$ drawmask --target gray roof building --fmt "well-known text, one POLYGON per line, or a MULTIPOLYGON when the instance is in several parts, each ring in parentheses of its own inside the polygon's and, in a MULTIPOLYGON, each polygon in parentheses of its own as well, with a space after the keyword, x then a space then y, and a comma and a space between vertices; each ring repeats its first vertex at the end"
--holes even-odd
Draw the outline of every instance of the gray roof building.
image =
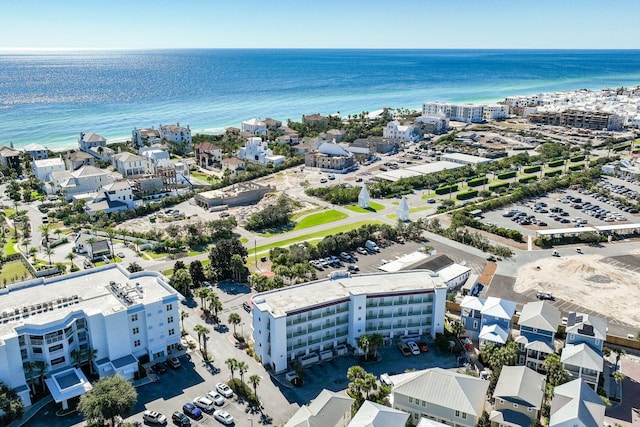
POLYGON ((537 329, 541 329, 547 331, 556 331, 560 322, 560 311, 553 305, 544 301, 528 302, 523 307, 518 323, 521 326, 525 326, 537 329))
POLYGON ((490 420, 502 426, 527 427, 531 425, 532 420, 537 419, 543 400, 546 380, 544 376, 525 366, 504 366, 493 394, 495 401, 495 408, 490 415, 490 420))
POLYGON ((549 427, 599 427, 603 425, 605 412, 605 408, 600 397, 596 393, 586 382, 581 379, 575 380, 555 387, 551 407, 549 427))
POLYGON ((308 405, 301 407, 285 425, 285 427, 346 427, 351 419, 351 406, 355 400, 342 393, 338 393, 323 389, 319 395, 308 405))
POLYGON ((366 400, 348 425, 348 427, 404 427, 410 415, 408 413, 385 406, 366 400))

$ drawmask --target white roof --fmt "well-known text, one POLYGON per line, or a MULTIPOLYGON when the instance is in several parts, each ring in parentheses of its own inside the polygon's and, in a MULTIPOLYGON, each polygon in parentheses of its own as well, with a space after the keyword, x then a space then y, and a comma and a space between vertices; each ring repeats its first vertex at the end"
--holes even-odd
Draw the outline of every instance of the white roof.
POLYGON ((428 258, 429 256, 428 254, 421 252, 418 251, 405 255, 395 260, 385 264, 378 269, 387 272, 395 272, 400 271, 412 265, 428 258))
POLYGON ((407 420, 411 414, 385 406, 366 400, 348 425, 348 427, 405 427, 407 420))
POLYGON ((245 124, 251 126, 266 126, 265 122, 261 121, 256 118, 252 118, 252 119, 242 122, 242 124, 245 124))
POLYGON ((467 295, 463 299, 461 303, 461 308, 467 308, 475 310, 482 310, 484 303, 485 300, 474 296, 467 295))
POLYGON ((479 339, 494 342, 500 344, 506 344, 509 334, 509 332, 496 324, 494 324, 487 326, 483 326, 478 335, 479 339))
POLYGON ((589 369, 600 372, 603 372, 603 357, 600 355, 588 345, 584 343, 578 344, 566 344, 562 352, 561 359, 562 363, 589 369))
POLYGON ((58 166, 62 167, 64 170, 64 162, 61 158, 57 157, 45 159, 38 160, 34 160, 33 162, 36 168, 42 168, 58 166))
POLYGON ((32 143, 33 144, 29 144, 23 147, 23 149, 25 152, 36 151, 44 151, 48 150, 44 146, 40 144, 32 143))
POLYGON ((457 410, 475 416, 481 416, 483 412, 489 381, 440 368, 433 368, 390 377, 393 384, 392 394, 400 394, 422 400, 434 405, 457 410))
POLYGON ((439 277, 433 277, 425 270, 414 270, 404 272, 390 273, 362 274, 332 279, 328 278, 260 293, 252 297, 253 304, 262 311, 268 311, 275 317, 286 316, 287 312, 348 298, 352 295, 357 295, 381 293, 383 294, 421 289, 426 290, 445 286, 439 277))
POLYGON ((439 270, 438 274, 442 279, 445 283, 467 273, 472 270, 468 267, 460 264, 454 263, 439 270))
POLYGON ((445 160, 449 159, 453 159, 461 161, 467 163, 471 164, 486 163, 493 160, 487 158, 461 153, 442 153, 441 158, 445 160))
POLYGON ((346 150, 341 146, 333 142, 324 142, 319 146, 318 151, 322 154, 333 156, 351 156, 352 154, 346 150))
POLYGON ((568 318, 568 322, 566 326, 566 333, 584 336, 588 336, 598 340, 603 341, 606 339, 607 325, 607 320, 604 318, 584 313, 574 312, 570 312, 568 318))
POLYGON ((516 398, 525 402, 530 407, 540 409, 544 395, 545 385, 544 376, 525 366, 503 366, 493 394, 494 397, 507 398, 516 398))
POLYGON ((484 303, 482 311, 482 315, 487 315, 499 318, 506 319, 510 320, 513 316, 515 312, 516 306, 516 302, 500 298, 494 297, 488 297, 484 303))
POLYGON ((439 172, 443 170, 449 170, 463 167, 464 165, 447 161, 439 161, 435 162, 425 164, 413 166, 406 168, 394 170, 376 175, 377 177, 391 181, 396 181, 401 178, 424 175, 439 172))
POLYGON ((354 400, 343 393, 338 393, 323 389, 317 397, 307 406, 302 406, 285 425, 285 427, 335 427, 340 420, 344 418, 346 414, 350 413, 352 404, 354 400))

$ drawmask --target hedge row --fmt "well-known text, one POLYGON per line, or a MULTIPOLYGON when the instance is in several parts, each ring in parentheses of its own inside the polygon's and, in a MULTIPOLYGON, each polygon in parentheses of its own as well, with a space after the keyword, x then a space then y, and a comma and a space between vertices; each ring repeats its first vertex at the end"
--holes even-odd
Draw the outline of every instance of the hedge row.
POLYGON ((503 182, 505 183, 500 183, 489 186, 490 191, 491 190, 495 190, 504 187, 508 186, 510 184, 507 182, 503 182))
POLYGON ((533 166, 524 168, 523 171, 525 173, 530 173, 537 172, 541 170, 541 166, 539 165, 535 166, 533 166))
POLYGON ((630 144, 625 144, 623 145, 614 147, 613 150, 615 152, 616 152, 622 151, 627 149, 632 145, 630 144))
POLYGON ((486 178, 480 178, 472 180, 471 180, 467 182, 468 186, 473 187, 480 186, 485 184, 488 182, 488 178, 484 177, 486 178))
POLYGON ((580 170, 584 168, 584 164, 578 164, 580 165, 575 165, 569 166, 569 170, 574 171, 580 170))
POLYGON ((441 187, 436 189, 435 192, 436 194, 440 195, 447 194, 458 191, 458 184, 454 184, 456 185, 441 187))
POLYGON ((534 181, 538 179, 538 177, 534 175, 530 175, 530 176, 523 177, 519 179, 519 182, 524 184, 529 182, 534 181))
POLYGON ((546 172, 544 175, 546 176, 544 177, 550 177, 557 176, 561 174, 562 174, 562 169, 557 169, 555 170, 546 172))
POLYGON ((552 167, 551 168, 560 166, 564 165, 564 160, 557 160, 548 163, 548 167, 552 167))
POLYGON ((458 193, 456 197, 459 200, 465 200, 473 198, 477 196, 478 192, 477 190, 473 190, 466 192, 462 193, 458 193))
POLYGON ((515 171, 512 171, 508 172, 502 173, 497 176, 499 180, 500 179, 506 179, 511 178, 516 176, 517 172, 515 171))
POLYGON ((580 155, 571 158, 570 161, 575 163, 581 161, 585 159, 585 155, 580 155))

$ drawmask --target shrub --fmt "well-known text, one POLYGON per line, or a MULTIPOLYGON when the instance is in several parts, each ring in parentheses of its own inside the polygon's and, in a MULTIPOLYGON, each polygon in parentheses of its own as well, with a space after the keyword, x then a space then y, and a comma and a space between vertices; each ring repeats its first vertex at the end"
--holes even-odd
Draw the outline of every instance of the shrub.
POLYGON ((523 171, 525 173, 530 173, 537 172, 541 170, 541 166, 539 165, 535 166, 533 166, 524 168, 523 171))
POLYGON ((254 394, 249 386, 238 378, 234 378, 227 383, 237 396, 246 400, 252 404, 257 404, 258 400, 256 395, 254 394))
POLYGON ((629 148, 631 144, 622 144, 624 145, 617 146, 613 148, 613 151, 616 152, 622 151, 627 149, 629 148))
POLYGON ((516 176, 517 172, 515 171, 508 171, 510 172, 505 172, 498 175, 497 178, 500 179, 508 179, 516 176))
POLYGON ((581 155, 577 156, 570 158, 570 161, 575 163, 581 161, 585 159, 585 155, 581 155))
POLYGON ((459 200, 465 200, 473 198, 477 196, 478 192, 477 190, 473 190, 466 192, 457 194, 456 198, 459 200))
POLYGON ((553 177, 562 174, 562 170, 560 169, 556 169, 556 170, 545 172, 545 177, 553 177))
POLYGON ((577 165, 573 165, 569 166, 569 170, 574 171, 580 170, 584 168, 584 164, 579 164, 577 165))
POLYGON ((471 180, 467 182, 468 186, 473 187, 480 186, 485 184, 489 181, 488 180, 485 176, 485 178, 480 178, 472 180, 471 180))
POLYGON ((454 184, 454 185, 437 188, 434 192, 439 195, 447 194, 458 191, 458 184, 454 184))
POLYGON ((505 183, 500 183, 489 186, 489 189, 493 191, 495 191, 501 188, 506 187, 510 184, 507 182, 503 182, 505 183))
POLYGON ((552 167, 551 168, 560 166, 564 165, 565 161, 563 160, 557 160, 548 163, 548 167, 552 167))
POLYGON ((529 182, 534 181, 538 179, 538 177, 534 175, 528 175, 530 176, 523 177, 519 179, 519 182, 524 184, 529 182))

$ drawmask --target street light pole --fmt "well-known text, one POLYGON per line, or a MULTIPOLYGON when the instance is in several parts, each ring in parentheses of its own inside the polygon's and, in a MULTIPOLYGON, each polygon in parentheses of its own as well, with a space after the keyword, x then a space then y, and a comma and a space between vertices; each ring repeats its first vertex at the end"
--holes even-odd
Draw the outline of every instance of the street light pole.
POLYGON ((251 423, 251 427, 253 427, 253 420, 250 416, 248 419, 251 423))

